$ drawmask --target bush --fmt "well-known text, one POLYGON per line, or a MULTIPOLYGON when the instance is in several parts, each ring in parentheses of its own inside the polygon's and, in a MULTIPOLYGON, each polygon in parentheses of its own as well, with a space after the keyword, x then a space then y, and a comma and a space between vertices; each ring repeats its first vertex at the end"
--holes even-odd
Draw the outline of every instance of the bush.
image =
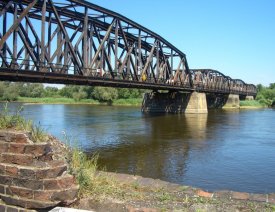
POLYGON ((72 94, 73 98, 75 101, 79 101, 83 99, 87 98, 87 93, 86 93, 83 91, 78 91, 80 92, 75 92, 72 94))
POLYGON ((103 87, 95 87, 92 94, 93 98, 101 102, 107 102, 110 106, 114 100, 118 98, 118 93, 117 89, 113 88, 103 87))
POLYGON ((4 90, 3 94, 2 99, 8 101, 14 101, 18 99, 19 95, 18 89, 17 89, 15 84, 11 84, 4 90))

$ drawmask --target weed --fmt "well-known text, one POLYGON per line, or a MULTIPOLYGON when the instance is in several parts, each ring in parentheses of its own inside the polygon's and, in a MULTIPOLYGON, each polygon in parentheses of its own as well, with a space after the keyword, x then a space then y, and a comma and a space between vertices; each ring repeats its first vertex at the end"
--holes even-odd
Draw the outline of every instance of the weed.
POLYGON ((179 190, 180 189, 182 191, 186 191, 189 187, 190 186, 180 186, 179 190))
POLYGON ((161 202, 172 201, 173 197, 168 193, 166 192, 164 192, 158 195, 158 200, 161 202))
POLYGON ((185 199, 184 197, 183 201, 186 205, 187 204, 190 202, 189 196, 187 195, 185 195, 185 199))
POLYGON ((133 188, 136 190, 140 187, 139 183, 136 181, 132 183, 133 188))
POLYGON ((45 133, 43 128, 41 126, 37 126, 31 125, 31 133, 33 140, 37 142, 41 142, 45 141, 46 137, 47 137, 46 133, 45 133))
POLYGON ((23 109, 22 105, 15 113, 11 113, 8 108, 8 103, 5 103, 3 107, 2 111, 0 111, 0 129, 11 129, 25 131, 30 132, 34 142, 41 142, 45 141, 47 137, 43 129, 39 126, 35 126, 32 122, 32 121, 24 119, 20 114, 23 109))

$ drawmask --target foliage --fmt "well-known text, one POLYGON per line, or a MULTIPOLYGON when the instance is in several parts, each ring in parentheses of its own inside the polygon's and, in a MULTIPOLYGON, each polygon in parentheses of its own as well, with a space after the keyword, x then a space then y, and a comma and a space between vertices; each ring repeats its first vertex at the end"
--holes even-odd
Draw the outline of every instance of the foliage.
POLYGON ((8 103, 6 103, 6 105, 5 103, 1 112, 0 110, 0 129, 12 129, 26 131, 30 132, 34 142, 42 142, 46 139, 46 135, 41 127, 37 126, 35 126, 32 122, 32 121, 24 119, 21 115, 20 113, 23 109, 23 107, 21 107, 14 113, 10 113, 8 107, 8 103))
POLYGON ((117 89, 113 88, 105 87, 95 87, 92 94, 93 98, 101 102, 106 102, 111 105, 114 100, 118 98, 118 94, 117 89))
POLYGON ((80 92, 74 92, 72 96, 74 97, 72 98, 76 101, 79 101, 83 99, 87 98, 87 93, 83 91, 78 91, 80 92))
POLYGON ((263 103, 261 103, 255 100, 247 100, 243 101, 240 101, 240 106, 245 107, 262 107, 266 105, 263 103))
POLYGON ((46 88, 45 86, 44 93, 44 97, 60 97, 58 88, 54 87, 51 87, 47 86, 46 88))
POLYGON ((121 88, 116 89, 118 90, 118 98, 121 99, 139 98, 141 98, 144 91, 140 89, 135 89, 121 88))
POLYGON ((97 172, 98 164, 97 166, 98 154, 91 158, 88 158, 87 155, 82 152, 78 149, 73 149, 75 150, 72 150, 69 157, 70 159, 69 163, 70 165, 70 171, 76 178, 77 182, 80 187, 80 194, 84 194, 88 192, 92 189, 93 183, 93 179, 95 175, 96 170, 97 172))
POLYGON ((0 113, 0 129, 9 129, 14 128, 20 130, 26 130, 29 128, 30 124, 30 123, 25 121, 20 114, 21 109, 22 111, 22 107, 17 110, 14 114, 10 114, 9 112, 8 105, 6 102, 3 107, 1 112, 0 113))
POLYGON ((17 100, 17 99, 19 95, 18 87, 16 83, 13 83, 1 82, 0 91, 0 97, 2 100, 9 101, 13 101, 17 100))
POLYGON ((275 105, 275 83, 271 83, 269 87, 265 87, 260 84, 258 85, 257 86, 258 93, 256 99, 259 103, 263 105, 268 106, 270 107, 275 105))

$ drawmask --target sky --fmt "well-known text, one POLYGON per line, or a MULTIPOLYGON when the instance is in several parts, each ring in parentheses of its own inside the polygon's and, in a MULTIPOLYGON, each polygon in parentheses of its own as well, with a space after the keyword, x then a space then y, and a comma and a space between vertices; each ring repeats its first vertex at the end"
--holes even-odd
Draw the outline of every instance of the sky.
POLYGON ((168 0, 112 0, 88 0, 90 2, 114 11, 123 15, 160 35, 186 54, 188 63, 190 68, 208 68, 217 70, 235 79, 241 79, 247 83, 268 85, 275 82, 275 0, 168 0))

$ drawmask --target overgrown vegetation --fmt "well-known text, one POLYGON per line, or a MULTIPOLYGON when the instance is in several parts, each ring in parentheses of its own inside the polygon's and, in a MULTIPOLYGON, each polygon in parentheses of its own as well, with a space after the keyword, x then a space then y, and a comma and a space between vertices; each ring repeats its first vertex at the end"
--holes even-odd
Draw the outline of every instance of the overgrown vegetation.
POLYGON ((74 103, 78 102, 82 103, 89 103, 93 104, 106 103, 110 105, 117 100, 121 100, 121 105, 122 103, 131 104, 126 100, 131 99, 141 99, 145 91, 140 89, 111 88, 105 87, 78 86, 72 85, 67 85, 59 89, 55 87, 44 87, 43 84, 37 83, 6 82, 0 82, 0 100, 5 101, 26 101, 48 103, 74 103))
POLYGON ((23 107, 18 108, 15 113, 10 112, 8 107, 8 103, 4 103, 2 110, 0 112, 0 129, 6 129, 10 130, 10 129, 14 130, 25 131, 30 132, 34 142, 44 142, 47 137, 47 136, 43 129, 39 126, 35 126, 31 120, 27 120, 22 117, 20 113, 23 109, 23 107))
POLYGON ((72 147, 68 154, 68 158, 69 170, 70 173, 75 176, 77 183, 79 186, 79 197, 88 196, 93 196, 95 199, 100 200, 106 196, 115 195, 119 196, 122 192, 116 181, 103 173, 99 174, 99 169, 98 162, 99 154, 94 154, 90 156, 81 151, 77 144, 78 143, 64 132, 63 131, 64 139, 64 143, 72 147))
MULTIPOLYGON (((91 156, 89 156, 83 152, 77 147, 73 147, 69 153, 68 160, 70 168, 69 172, 75 176, 77 182, 80 187, 79 196, 83 197, 87 196, 92 197, 96 200, 101 201, 108 197, 115 197, 119 199, 123 199, 128 198, 135 197, 139 194, 133 191, 137 188, 131 185, 124 186, 126 185, 120 183, 105 172, 100 171, 98 163, 99 154, 95 154, 91 156)), ((73 141, 64 133, 65 143, 72 145, 78 142, 73 141)))
POLYGON ((266 105, 261 103, 256 100, 247 100, 243 101, 240 101, 240 106, 243 107, 266 107, 266 105))
POLYGON ((271 83, 268 87, 265 87, 262 85, 261 84, 257 85, 257 89, 258 93, 256 99, 261 105, 264 105, 270 107, 274 107, 275 105, 275 83, 271 83))

